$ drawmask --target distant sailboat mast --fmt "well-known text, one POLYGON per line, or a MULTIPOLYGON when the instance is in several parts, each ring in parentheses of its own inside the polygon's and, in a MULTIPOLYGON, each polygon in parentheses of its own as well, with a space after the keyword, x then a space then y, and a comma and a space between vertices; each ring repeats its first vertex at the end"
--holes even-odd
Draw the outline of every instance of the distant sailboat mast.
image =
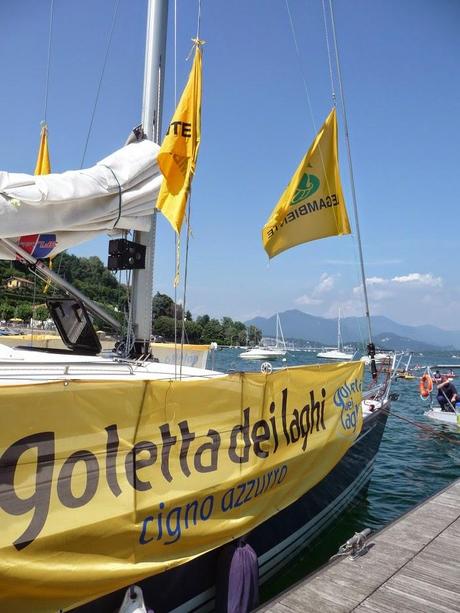
MULTIPOLYGON (((168 0, 149 0, 148 8, 145 57, 142 121, 143 130, 148 139, 158 143, 161 138, 161 128, 164 74, 166 47, 166 38, 168 11, 168 0)), ((144 270, 133 270, 132 307, 133 328, 136 340, 149 344, 152 324, 152 310, 153 278, 156 225, 156 210, 151 217, 151 230, 147 232, 135 232, 135 241, 146 245, 146 265, 144 270)))
POLYGON ((341 317, 340 308, 339 306, 338 313, 338 342, 337 349, 338 351, 342 351, 343 349, 343 344, 341 332, 341 317))

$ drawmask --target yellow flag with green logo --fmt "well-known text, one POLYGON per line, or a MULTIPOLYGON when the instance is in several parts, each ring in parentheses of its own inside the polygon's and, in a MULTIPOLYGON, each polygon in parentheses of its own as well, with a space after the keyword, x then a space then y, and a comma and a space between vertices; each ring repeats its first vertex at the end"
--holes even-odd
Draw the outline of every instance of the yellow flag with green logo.
POLYGON ((185 213, 186 203, 195 169, 201 135, 201 108, 202 70, 201 41, 195 41, 196 49, 193 64, 188 81, 162 144, 157 158, 160 169, 164 176, 156 206, 170 222, 174 230, 179 234, 185 213))
POLYGON ((296 245, 329 236, 350 234, 351 230, 343 196, 339 174, 338 157, 336 112, 334 108, 327 118, 273 211, 262 232, 263 245, 270 258, 296 245))
POLYGON ((49 155, 48 142, 48 133, 47 126, 43 125, 41 130, 39 150, 37 158, 36 165, 34 172, 34 175, 43 175, 50 174, 51 170, 49 155))

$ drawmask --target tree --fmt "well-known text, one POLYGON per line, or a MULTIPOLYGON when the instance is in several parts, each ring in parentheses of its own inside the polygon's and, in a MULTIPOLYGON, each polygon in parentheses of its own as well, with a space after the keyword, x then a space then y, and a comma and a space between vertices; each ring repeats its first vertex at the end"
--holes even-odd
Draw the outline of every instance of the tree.
POLYGON ((185 328, 186 338, 189 343, 200 343, 202 335, 202 329, 200 325, 193 321, 185 320, 185 328))
POLYGON ((202 327, 203 328, 209 323, 210 319, 209 315, 201 315, 203 316, 198 316, 196 319, 196 323, 202 327))
POLYGON ((29 321, 32 316, 32 304, 25 302, 18 304, 15 309, 15 317, 22 319, 24 321, 29 321))
POLYGON ((6 302, 2 302, 0 305, 0 317, 2 321, 5 321, 10 319, 14 316, 15 310, 14 306, 6 302))
POLYGON ((262 333, 261 332, 256 326, 252 325, 248 327, 248 335, 249 343, 251 344, 255 344, 255 345, 259 344, 262 337, 262 333))
POLYGON ((158 291, 153 298, 152 303, 152 317, 155 321, 156 318, 164 316, 169 317, 174 317, 174 301, 170 297, 165 294, 160 294, 158 291))
POLYGON ((47 308, 46 305, 42 304, 37 306, 33 309, 33 317, 35 320, 44 321, 49 318, 49 313, 47 308))
POLYGON ((202 334, 201 338, 202 342, 207 344, 212 342, 223 343, 223 329, 221 323, 216 319, 211 319, 207 316, 209 320, 207 324, 203 328, 202 334))
POLYGON ((156 335, 163 336, 166 340, 170 341, 174 340, 174 319, 170 317, 164 316, 159 316, 154 320, 153 325, 153 333, 156 335))

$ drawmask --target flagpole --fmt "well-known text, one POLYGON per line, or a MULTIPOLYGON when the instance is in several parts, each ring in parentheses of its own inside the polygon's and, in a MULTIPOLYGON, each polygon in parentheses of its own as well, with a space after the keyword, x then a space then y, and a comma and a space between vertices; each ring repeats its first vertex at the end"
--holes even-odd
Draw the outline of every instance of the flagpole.
MULTIPOLYGON (((166 37, 168 10, 168 0, 149 0, 148 8, 145 59, 142 122, 144 133, 149 140, 159 143, 161 136, 161 128, 166 41, 166 37)), ((145 270, 133 270, 132 308, 134 331, 136 340, 143 343, 143 352, 148 349, 152 326, 152 307, 154 257, 156 230, 156 210, 151 217, 151 230, 147 232, 135 232, 134 241, 146 245, 146 259, 145 270)))
POLYGON ((339 86, 342 104, 344 127, 348 161, 354 214, 356 227, 356 233, 358 245, 361 275, 365 305, 365 313, 367 320, 369 344, 372 345, 372 332, 369 305, 364 264, 357 203, 353 168, 351 155, 351 151, 346 110, 344 93, 336 35, 335 23, 333 9, 331 0, 329 0, 334 46, 336 61, 339 86))

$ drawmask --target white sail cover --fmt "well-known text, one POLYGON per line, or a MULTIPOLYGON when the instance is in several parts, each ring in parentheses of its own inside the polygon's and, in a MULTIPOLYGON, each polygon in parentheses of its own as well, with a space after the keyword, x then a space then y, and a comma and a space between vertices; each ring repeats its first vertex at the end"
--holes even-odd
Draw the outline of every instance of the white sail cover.
MULTIPOLYGON (((0 172, 0 238, 8 238, 36 257, 51 257, 66 249, 103 233, 117 234, 122 230, 148 231, 162 179, 156 160, 159 147, 148 139, 123 147, 99 162, 92 168, 55 174, 37 176, 17 173, 0 172)), ((0 259, 11 259, 11 253, 2 246, 0 240, 0 259)))

